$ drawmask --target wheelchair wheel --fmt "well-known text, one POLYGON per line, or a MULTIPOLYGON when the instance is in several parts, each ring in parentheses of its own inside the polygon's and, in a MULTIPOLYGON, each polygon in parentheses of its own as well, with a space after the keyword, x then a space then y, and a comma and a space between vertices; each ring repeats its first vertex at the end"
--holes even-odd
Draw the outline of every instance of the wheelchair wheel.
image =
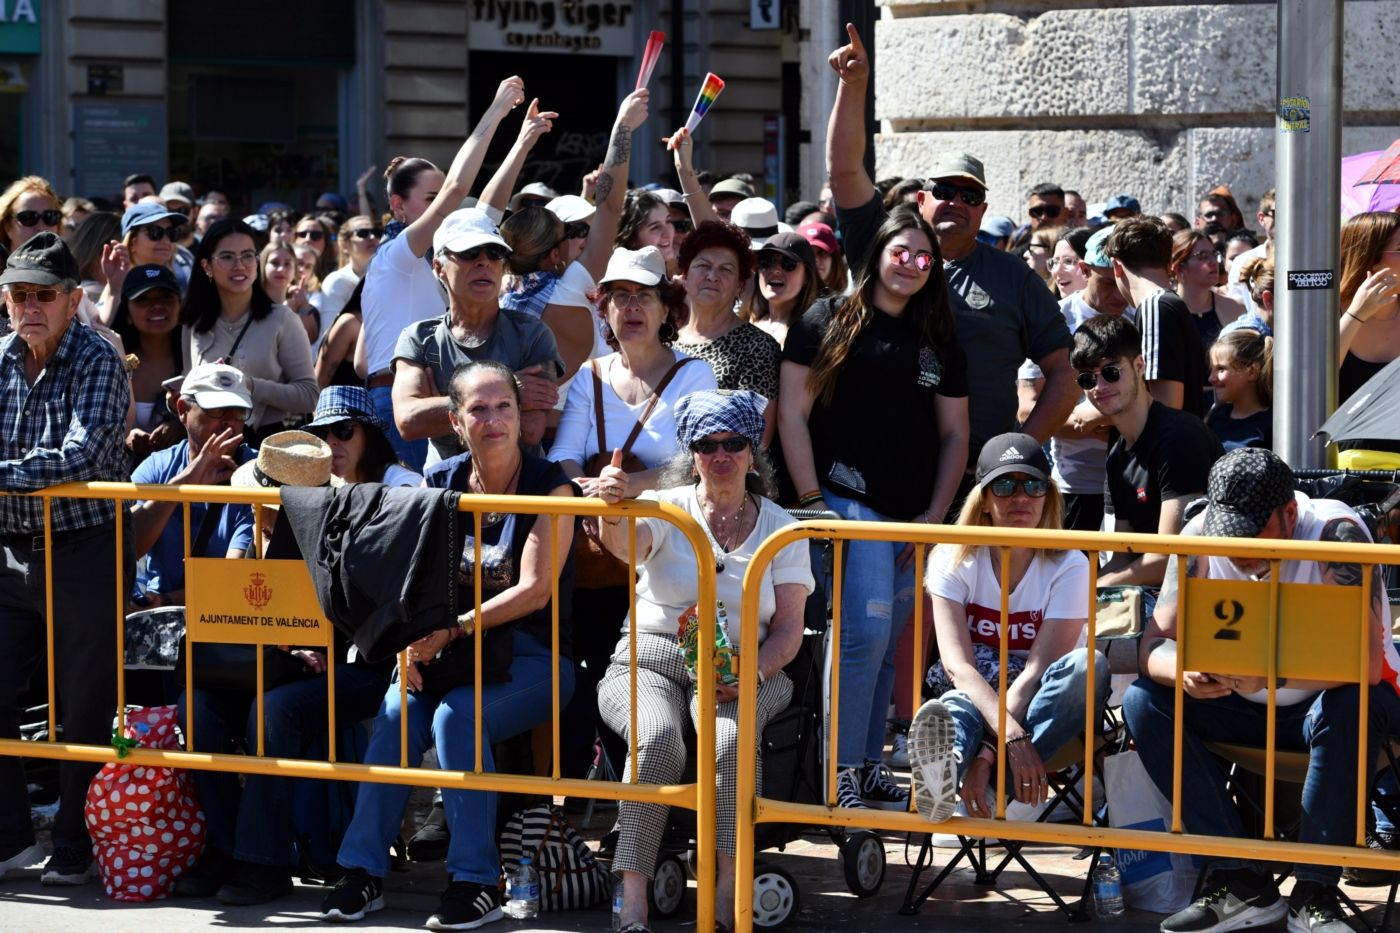
POLYGON ((675 856, 666 856, 659 860, 655 868, 655 873, 649 888, 649 900, 651 915, 665 919, 674 915, 681 909, 687 890, 687 880, 685 867, 681 859, 675 856))
POLYGON ((885 852, 882 840, 872 832, 861 830, 851 833, 840 848, 847 887, 851 893, 860 898, 867 898, 877 893, 882 885, 886 868, 885 852))
POLYGON ((776 866, 761 864, 756 867, 753 894, 753 922, 755 927, 761 929, 777 929, 788 923, 798 912, 800 905, 799 888, 790 873, 776 866))

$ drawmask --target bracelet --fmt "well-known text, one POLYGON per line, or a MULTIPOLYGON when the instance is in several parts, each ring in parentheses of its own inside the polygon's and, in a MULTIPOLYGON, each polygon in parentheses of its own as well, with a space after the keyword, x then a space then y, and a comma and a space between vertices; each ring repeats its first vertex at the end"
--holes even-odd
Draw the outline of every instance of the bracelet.
POLYGON ((1029 742, 1030 738, 1029 734, 1023 734, 1016 738, 1007 740, 1006 744, 1009 748, 1011 745, 1023 742, 1029 742))
POLYGON ((607 525, 613 527, 620 525, 623 520, 622 518, 618 518, 610 521, 605 517, 601 518, 602 523, 607 525))
POLYGON ((1367 319, 1364 319, 1353 313, 1349 310, 1347 310, 1342 313, 1346 316, 1351 316, 1356 320, 1361 323, 1365 323, 1367 319))
POLYGON ((698 195, 703 194, 703 189, 698 189, 688 193, 682 192, 683 199, 688 199, 698 195))
POLYGON ((812 492, 801 496, 798 501, 799 507, 804 509, 813 504, 824 500, 823 495, 819 492, 812 492))
POLYGON ((757 670, 757 684, 761 687, 767 679, 767 677, 760 666, 757 670))
POLYGON ((461 633, 461 637, 467 637, 473 634, 475 627, 475 609, 467 611, 460 620, 458 627, 461 633))

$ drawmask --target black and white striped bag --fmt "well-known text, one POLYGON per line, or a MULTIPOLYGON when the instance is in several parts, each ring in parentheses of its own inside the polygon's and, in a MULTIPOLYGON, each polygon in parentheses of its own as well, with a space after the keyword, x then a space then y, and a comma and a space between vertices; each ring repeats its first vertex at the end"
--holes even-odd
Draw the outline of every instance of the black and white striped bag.
POLYGON ((540 877, 541 907, 545 912, 591 908, 609 899, 611 884, 609 872, 596 859, 593 853, 559 808, 544 805, 518 811, 507 822, 500 841, 500 851, 507 877, 517 868, 523 854, 529 855, 540 877))

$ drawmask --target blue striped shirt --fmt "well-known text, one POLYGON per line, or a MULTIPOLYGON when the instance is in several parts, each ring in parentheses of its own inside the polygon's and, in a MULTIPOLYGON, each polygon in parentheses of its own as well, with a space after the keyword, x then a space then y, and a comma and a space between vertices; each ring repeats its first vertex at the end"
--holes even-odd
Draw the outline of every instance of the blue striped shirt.
MULTIPOLYGON (((117 351, 93 330, 75 320, 68 326, 55 351, 31 387, 26 381, 24 369, 29 347, 15 333, 0 339, 0 490, 9 493, 30 492, 70 481, 127 481, 125 430, 130 391, 127 377, 117 351)), ((51 506, 54 532, 90 527, 114 519, 113 501, 57 498, 51 506)), ((8 495, 0 497, 0 533, 40 535, 44 529, 41 499, 8 495)))

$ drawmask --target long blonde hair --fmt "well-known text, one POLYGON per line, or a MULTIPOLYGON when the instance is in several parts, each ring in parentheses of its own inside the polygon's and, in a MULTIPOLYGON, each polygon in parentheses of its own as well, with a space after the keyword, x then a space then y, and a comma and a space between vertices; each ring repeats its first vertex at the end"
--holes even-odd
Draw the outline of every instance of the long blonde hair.
MULTIPOLYGON (((992 495, 986 487, 977 484, 969 493, 958 516, 957 525, 971 527, 993 527, 989 512, 984 509, 986 497, 992 495)), ((1043 530, 1062 530, 1063 503, 1062 496, 1056 483, 1052 479, 1047 481, 1047 492, 1043 502, 1042 514, 1036 528, 1043 530)), ((961 544, 951 546, 954 566, 962 563, 986 545, 961 544)), ((1060 553, 1062 549, 1038 549, 1034 550, 1036 556, 1049 556, 1060 553)))

